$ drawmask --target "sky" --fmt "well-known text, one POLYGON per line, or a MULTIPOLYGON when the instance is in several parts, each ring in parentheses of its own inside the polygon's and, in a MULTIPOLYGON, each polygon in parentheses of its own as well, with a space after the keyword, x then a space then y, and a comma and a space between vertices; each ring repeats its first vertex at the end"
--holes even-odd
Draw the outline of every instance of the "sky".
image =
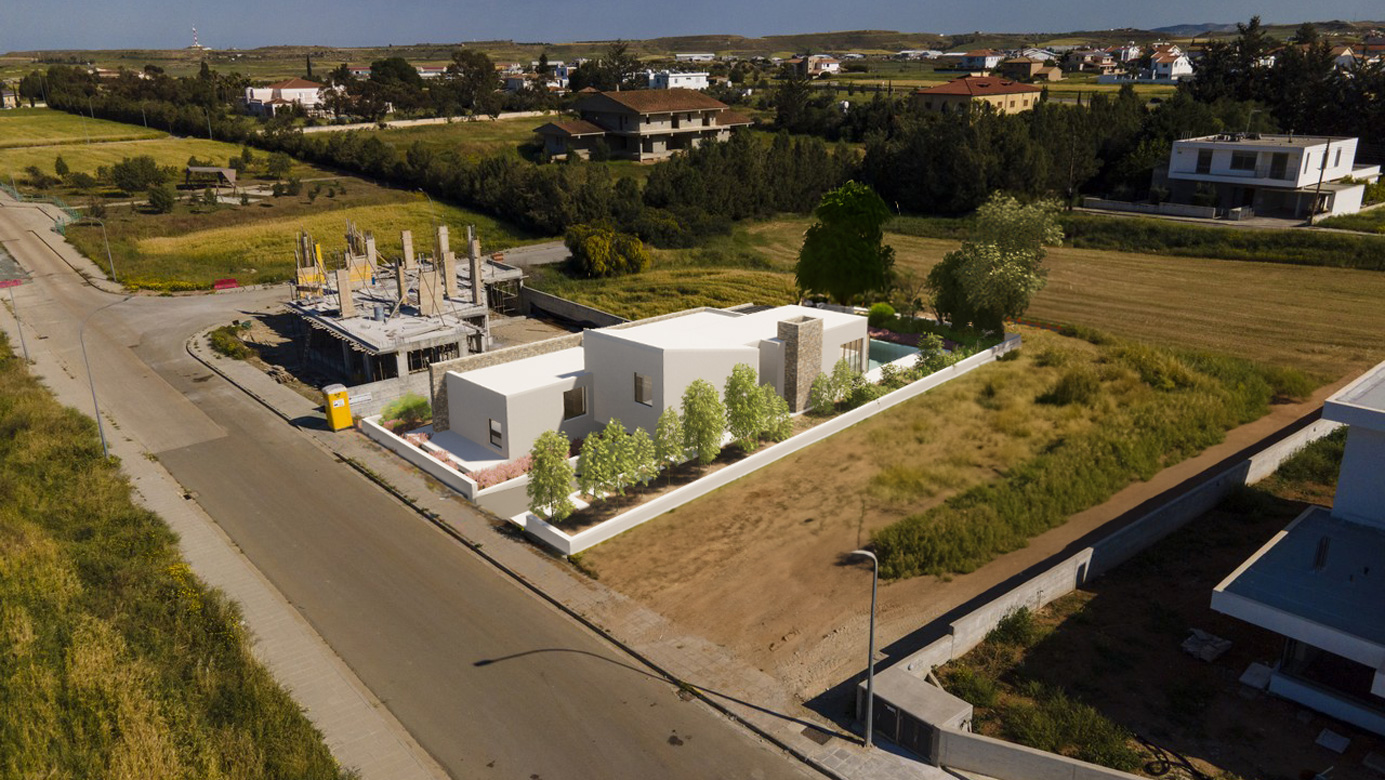
POLYGON ((448 43, 496 39, 553 42, 707 34, 766 35, 868 29, 945 33, 974 32, 1054 32, 1129 27, 1148 28, 1187 23, 1243 21, 1258 13, 1266 23, 1294 23, 1307 20, 1360 20, 1385 17, 1385 7, 1377 0, 1321 0, 1308 5, 1299 0, 1222 0, 1164 0, 1158 3, 1128 3, 1105 0, 990 0, 984 4, 933 0, 797 0, 793 3, 747 3, 742 0, 419 0, 334 0, 308 3, 295 0, 14 0, 0 22, 0 52, 51 49, 181 48, 191 43, 191 26, 197 26, 202 44, 221 49, 286 44, 353 46, 418 43, 448 43))

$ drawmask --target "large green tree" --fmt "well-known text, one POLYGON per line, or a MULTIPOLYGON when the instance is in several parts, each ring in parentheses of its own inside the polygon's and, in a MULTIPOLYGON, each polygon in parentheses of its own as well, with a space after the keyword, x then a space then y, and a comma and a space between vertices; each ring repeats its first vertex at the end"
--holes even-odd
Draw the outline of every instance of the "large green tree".
POLYGON ((805 291, 826 294, 840 304, 847 304, 862 294, 873 291, 886 291, 890 285, 894 256, 894 250, 883 242, 883 226, 892 216, 884 201, 868 186, 852 180, 824 195, 814 212, 816 220, 806 233, 795 270, 798 286, 805 291))
POLYGON ((724 399, 728 431, 739 446, 747 452, 756 448, 759 436, 766 427, 767 414, 762 393, 758 390, 756 370, 747 364, 741 363, 735 365, 726 381, 724 389, 724 399))
POLYGON ((484 52, 474 49, 459 49, 452 54, 452 61, 447 67, 445 79, 439 91, 447 93, 449 99, 461 108, 472 114, 497 116, 501 109, 500 81, 492 61, 484 52))
POLYGON ((978 210, 970 237, 959 249, 949 253, 929 274, 929 283, 939 315, 956 326, 970 325, 984 331, 1002 332, 1005 317, 1018 317, 1026 310, 1032 298, 1045 284, 1046 274, 1043 264, 1047 246, 1060 244, 1064 233, 1056 218, 1059 206, 1051 201, 1024 205, 1008 195, 995 194, 978 210))

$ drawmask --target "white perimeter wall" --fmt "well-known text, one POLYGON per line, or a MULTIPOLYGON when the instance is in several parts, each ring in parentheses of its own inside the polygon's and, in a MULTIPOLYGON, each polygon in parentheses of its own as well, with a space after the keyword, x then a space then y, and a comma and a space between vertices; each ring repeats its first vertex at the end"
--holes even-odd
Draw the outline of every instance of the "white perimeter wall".
POLYGON ((1022 337, 1013 333, 1000 344, 871 402, 832 419, 782 442, 767 447, 734 464, 595 526, 571 535, 541 519, 530 517, 525 529, 536 538, 564 555, 580 552, 687 503, 780 459, 829 437, 886 409, 913 398, 954 378, 995 360, 1000 355, 1019 347, 1022 337))

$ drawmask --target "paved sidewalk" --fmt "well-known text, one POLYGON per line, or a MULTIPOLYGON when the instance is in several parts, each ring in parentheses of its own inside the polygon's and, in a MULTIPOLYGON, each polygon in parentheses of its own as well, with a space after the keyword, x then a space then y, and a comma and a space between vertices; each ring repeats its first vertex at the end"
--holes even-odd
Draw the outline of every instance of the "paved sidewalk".
POLYGON ((952 778, 957 776, 886 747, 866 751, 858 738, 802 706, 771 676, 746 664, 725 649, 701 637, 683 633, 665 617, 560 563, 515 535, 506 522, 482 511, 355 430, 335 434, 326 430, 320 405, 277 383, 251 365, 215 355, 200 336, 190 341, 189 352, 288 421, 292 421, 319 445, 358 466, 482 556, 548 600, 609 637, 659 671, 700 693, 710 703, 830 776, 888 780, 952 778))

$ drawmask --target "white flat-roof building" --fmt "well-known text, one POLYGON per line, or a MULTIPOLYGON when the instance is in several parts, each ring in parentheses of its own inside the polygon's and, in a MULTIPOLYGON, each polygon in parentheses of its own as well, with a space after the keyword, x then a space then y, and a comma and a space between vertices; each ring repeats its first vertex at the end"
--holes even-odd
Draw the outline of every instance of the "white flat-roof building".
POLYGON ((1282 134, 1234 133, 1204 136, 1174 142, 1163 183, 1157 170, 1155 185, 1167 184, 1174 203, 1193 203, 1199 195, 1214 195, 1218 209, 1252 208, 1257 215, 1299 218, 1354 213, 1360 209, 1366 182, 1374 182, 1380 174, 1379 165, 1355 165, 1357 138, 1282 134))
POLYGON ((505 460, 523 456, 542 432, 555 429, 573 438, 584 437, 616 418, 629 429, 641 427, 652 433, 665 408, 680 406, 684 391, 696 379, 708 380, 720 392, 735 365, 743 363, 755 368, 762 384, 772 384, 794 410, 804 409, 812 379, 844 357, 857 372, 865 369, 868 344, 866 319, 856 315, 793 305, 746 313, 711 309, 660 320, 585 331, 578 346, 462 372, 447 371, 444 378, 449 430, 505 460))
POLYGON ((1213 589, 1211 608, 1285 636, 1284 653, 1270 676, 1268 691, 1367 730, 1385 736, 1385 366, 1384 362, 1332 396, 1324 405, 1323 417, 1350 426, 1333 508, 1311 506, 1213 589))
POLYGON ((662 71, 647 71, 648 89, 663 89, 682 88, 696 90, 702 90, 709 87, 709 72, 681 72, 664 70, 662 71))

